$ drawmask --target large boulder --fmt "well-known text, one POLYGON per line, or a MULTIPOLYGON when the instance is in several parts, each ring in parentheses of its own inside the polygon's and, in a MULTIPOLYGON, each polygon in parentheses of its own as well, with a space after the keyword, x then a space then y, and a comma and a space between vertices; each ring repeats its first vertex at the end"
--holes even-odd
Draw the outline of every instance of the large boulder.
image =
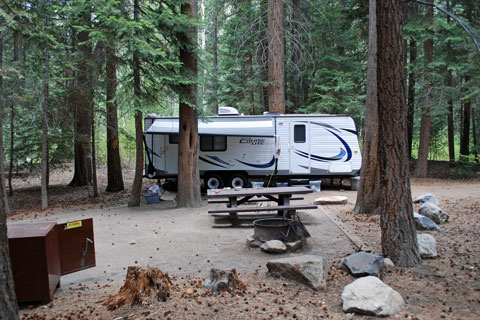
POLYGON ((412 202, 422 204, 428 202, 438 206, 440 203, 440 202, 436 196, 432 194, 426 194, 418 197, 412 202))
POLYGON ((400 294, 384 283, 376 277, 368 276, 356 280, 345 287, 341 296, 343 304, 343 311, 349 313, 353 312, 362 314, 378 316, 388 316, 400 313, 405 304, 400 294))
POLYGON ((417 234, 417 240, 419 252, 422 258, 434 258, 438 256, 437 251, 437 245, 436 240, 432 235, 428 234, 417 234))
POLYGON ((286 246, 282 241, 278 240, 271 240, 264 243, 260 246, 261 250, 268 253, 283 253, 287 251, 287 247, 286 246))
POLYGON ((380 256, 371 253, 363 252, 357 252, 346 257, 343 262, 342 267, 349 271, 353 276, 360 277, 372 275, 377 276, 383 267, 384 263, 384 258, 380 256))
POLYGON ((448 222, 449 218, 449 215, 442 211, 439 207, 432 203, 428 202, 426 202, 421 205, 419 209, 419 214, 420 214, 429 218, 435 222, 435 223, 440 224, 448 222))
POLYGON ((269 273, 280 276, 303 283, 316 290, 324 290, 326 289, 329 267, 327 260, 320 256, 308 255, 301 256, 298 256, 268 261, 267 266, 269 273))
POLYGON ((413 215, 416 228, 416 230, 431 230, 438 231, 442 230, 440 228, 434 221, 427 217, 422 215, 415 212, 414 213, 413 215))

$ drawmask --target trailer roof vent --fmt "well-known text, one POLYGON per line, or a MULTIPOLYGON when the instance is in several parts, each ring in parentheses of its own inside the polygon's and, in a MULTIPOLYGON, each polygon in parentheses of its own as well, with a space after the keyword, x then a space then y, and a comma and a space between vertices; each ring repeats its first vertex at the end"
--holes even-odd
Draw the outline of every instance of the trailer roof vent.
POLYGON ((221 116, 238 116, 239 114, 238 110, 232 107, 219 107, 218 115, 221 116))

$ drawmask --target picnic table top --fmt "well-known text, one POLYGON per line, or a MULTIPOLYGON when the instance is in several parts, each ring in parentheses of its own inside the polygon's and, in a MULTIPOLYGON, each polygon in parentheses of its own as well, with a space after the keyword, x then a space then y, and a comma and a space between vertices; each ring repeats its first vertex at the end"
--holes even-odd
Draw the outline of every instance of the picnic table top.
POLYGON ((302 194, 313 193, 313 190, 307 187, 301 186, 296 187, 277 187, 255 188, 242 188, 237 190, 233 189, 220 189, 216 190, 210 189, 207 192, 207 196, 210 198, 220 198, 233 197, 254 196, 277 195, 298 194, 302 194))

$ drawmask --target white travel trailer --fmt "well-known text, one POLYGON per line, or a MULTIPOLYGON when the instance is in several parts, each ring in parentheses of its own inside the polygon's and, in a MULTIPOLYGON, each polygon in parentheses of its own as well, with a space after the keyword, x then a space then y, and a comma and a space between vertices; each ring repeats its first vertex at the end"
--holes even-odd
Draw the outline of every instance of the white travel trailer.
MULTIPOLYGON (((237 187, 246 186, 249 180, 261 180, 270 175, 276 175, 278 180, 287 181, 294 178, 314 179, 323 177, 336 178, 352 177, 359 174, 361 166, 361 155, 356 128, 353 119, 347 115, 291 114, 268 114, 257 116, 245 116, 241 115, 208 117, 204 120, 199 120, 198 128, 200 139, 199 170, 207 188, 220 188, 226 186, 237 187)), ((150 178, 176 178, 178 173, 178 117, 165 117, 147 116, 145 120, 146 168, 146 176, 150 178)))

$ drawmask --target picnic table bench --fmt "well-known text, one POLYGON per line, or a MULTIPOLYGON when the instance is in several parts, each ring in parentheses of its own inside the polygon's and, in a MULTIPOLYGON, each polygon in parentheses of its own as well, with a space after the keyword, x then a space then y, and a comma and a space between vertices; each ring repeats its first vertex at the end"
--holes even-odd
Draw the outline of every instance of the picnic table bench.
POLYGON ((208 210, 208 213, 217 217, 220 216, 224 217, 227 214, 232 225, 239 225, 239 218, 238 214, 245 213, 273 211, 277 211, 277 214, 285 217, 289 217, 295 214, 297 210, 314 209, 318 207, 315 205, 307 204, 291 205, 289 201, 293 200, 304 199, 301 197, 294 197, 292 195, 312 193, 312 189, 305 187, 277 187, 273 188, 243 188, 238 190, 232 189, 208 190, 207 195, 209 199, 209 203, 227 203, 226 208, 208 210), (274 201, 277 205, 272 206, 245 206, 239 207, 240 204, 259 201, 274 201), (218 201, 219 198, 223 200, 218 201))

